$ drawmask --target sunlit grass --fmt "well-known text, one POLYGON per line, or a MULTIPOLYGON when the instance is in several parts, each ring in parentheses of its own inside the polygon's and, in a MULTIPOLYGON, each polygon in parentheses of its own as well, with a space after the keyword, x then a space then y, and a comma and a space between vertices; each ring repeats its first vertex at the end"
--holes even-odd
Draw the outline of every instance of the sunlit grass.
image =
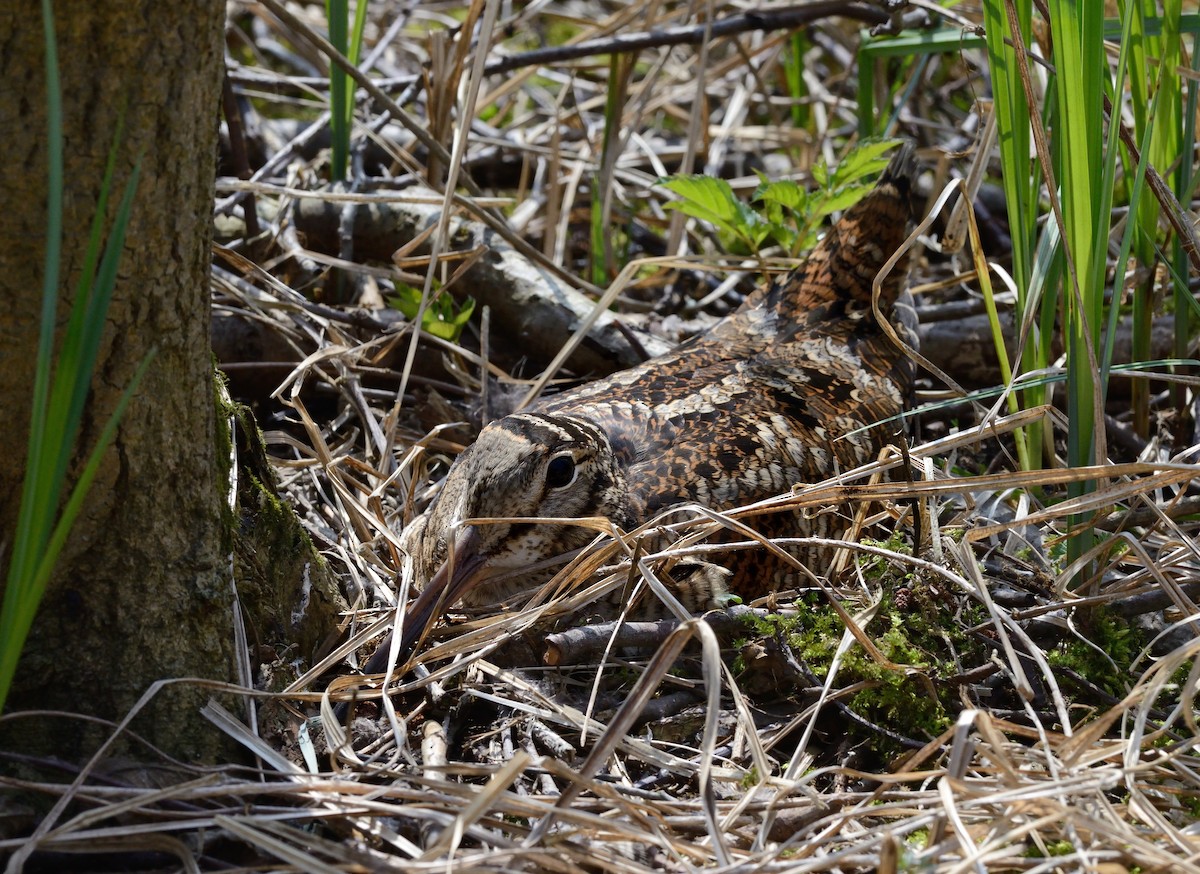
MULTIPOLYGON (((1184 126, 1177 66, 1182 56, 1181 3, 1165 0, 1160 11, 1144 0, 1120 3, 1121 20, 1105 22, 1103 5, 1052 0, 1047 6, 1052 57, 1047 69, 1032 62, 1032 4, 1027 0, 985 0, 984 13, 994 104, 999 126, 999 150, 1013 247, 1012 276, 1017 298, 1017 323, 1036 326, 1020 352, 1022 373, 1048 368, 1054 324, 1060 322, 1066 352, 1068 431, 1066 463, 1075 467, 1104 462, 1104 413, 1113 340, 1119 323, 1125 276, 1132 274, 1131 249, 1143 277, 1133 299, 1133 361, 1149 361, 1151 329, 1155 312, 1156 248, 1160 243, 1158 202, 1142 195, 1146 164, 1165 174, 1177 165, 1182 176, 1193 152, 1191 126, 1184 126), (1117 174, 1119 123, 1109 123, 1105 105, 1125 106, 1127 93, 1141 149, 1142 164, 1125 153, 1122 177, 1117 174), (1123 234, 1110 285, 1108 256, 1113 207, 1118 201, 1129 207, 1132 218, 1123 234), (1105 37, 1119 43, 1115 63, 1106 48, 1105 37)), ((1148 429, 1148 382, 1135 379, 1134 422, 1143 435, 1148 429)), ((1028 465, 1041 465, 1044 448, 1039 434, 1030 432, 1028 465)), ((1044 387, 1032 385, 1020 395, 1027 409, 1045 402, 1044 387)), ((1090 542, 1086 525, 1071 547, 1072 558, 1084 554, 1090 542)), ((1092 487, 1081 483, 1069 491, 1073 497, 1092 487)))
MULTIPOLYGON (((331 177, 334 182, 346 179, 348 169, 354 107, 353 99, 355 83, 338 64, 330 63, 330 82, 331 177)), ((329 42, 353 64, 357 65, 360 57, 366 18, 367 0, 361 0, 356 5, 352 31, 350 27, 348 0, 327 0, 326 4, 329 32, 329 42)))

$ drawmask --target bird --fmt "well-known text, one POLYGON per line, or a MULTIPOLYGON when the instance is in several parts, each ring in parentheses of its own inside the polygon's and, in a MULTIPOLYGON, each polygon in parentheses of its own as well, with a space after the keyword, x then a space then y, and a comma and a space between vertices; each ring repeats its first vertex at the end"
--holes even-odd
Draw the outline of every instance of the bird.
MULTIPOLYGON (((785 493, 798 484, 817 482, 872 460, 896 435, 885 423, 902 412, 913 381, 912 362, 879 323, 872 308, 873 282, 886 262, 903 247, 912 210, 916 161, 911 143, 903 142, 870 192, 841 215, 800 265, 748 295, 733 313, 672 351, 592 383, 548 397, 483 427, 475 442, 456 457, 430 506, 403 530, 400 543, 413 560, 414 580, 423 587, 403 617, 398 652, 402 663, 441 613, 460 603, 468 607, 493 605, 551 579, 546 560, 581 549, 596 537, 592 526, 525 520, 603 518, 628 531, 681 504, 722 510, 785 493), (486 525, 465 522, 489 518, 506 520, 486 525)), ((752 552, 730 552, 724 573, 706 575, 711 589, 724 588, 743 597, 756 597, 780 586, 780 569, 752 552)), ((912 345, 915 314, 906 295, 907 251, 879 286, 878 306, 912 345)), ((829 515, 808 519, 796 514, 785 521, 794 536, 834 534, 829 515)), ((395 629, 363 666, 368 675, 386 670, 395 629)), ((697 607, 711 606, 720 591, 701 592, 697 607)))

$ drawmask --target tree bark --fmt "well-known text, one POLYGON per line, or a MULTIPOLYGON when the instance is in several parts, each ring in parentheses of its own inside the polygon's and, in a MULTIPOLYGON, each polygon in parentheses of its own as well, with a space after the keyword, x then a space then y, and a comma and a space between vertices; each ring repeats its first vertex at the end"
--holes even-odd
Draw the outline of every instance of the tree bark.
MULTIPOLYGON (((224 5, 220 0, 185 0, 172 4, 107 0, 57 0, 55 10, 64 103, 66 194, 62 294, 69 299, 77 281, 106 160, 123 115, 113 202, 139 160, 141 177, 75 465, 83 459, 140 362, 155 349, 155 359, 123 421, 38 612, 7 709, 47 708, 120 720, 152 680, 169 677, 233 678, 232 590, 228 576, 231 531, 223 505, 229 455, 220 455, 208 337, 210 238, 224 5)), ((0 163, 0 187, 8 204, 0 214, 0 437, 0 542, 11 543, 23 476, 44 256, 46 205, 46 107, 42 21, 36 5, 8 5, 0 16, 0 128, 6 132, 6 160, 0 163)), ((173 686, 132 727, 177 756, 209 760, 223 742, 195 710, 209 692, 173 686)), ((110 730, 79 719, 7 721, 0 747, 85 755, 110 730)))

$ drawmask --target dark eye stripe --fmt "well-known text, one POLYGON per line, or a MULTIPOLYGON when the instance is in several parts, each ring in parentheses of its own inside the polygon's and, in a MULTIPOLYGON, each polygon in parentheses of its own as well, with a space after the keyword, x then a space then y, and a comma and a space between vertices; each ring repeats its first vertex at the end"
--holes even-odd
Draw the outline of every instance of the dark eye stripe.
POLYGON ((575 421, 565 417, 547 417, 552 423, 570 436, 575 443, 587 444, 595 439, 594 435, 590 434, 575 421))
POLYGON ((603 431, 594 424, 572 416, 539 414, 535 413, 517 413, 503 419, 497 424, 505 430, 530 443, 551 447, 563 443, 572 443, 585 447, 593 447, 601 443, 606 439, 603 431))

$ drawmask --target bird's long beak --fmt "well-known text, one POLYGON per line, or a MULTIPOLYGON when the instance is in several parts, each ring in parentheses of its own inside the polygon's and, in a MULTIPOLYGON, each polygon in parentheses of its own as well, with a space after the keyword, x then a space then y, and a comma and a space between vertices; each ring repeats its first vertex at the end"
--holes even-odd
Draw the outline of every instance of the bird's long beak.
POLYGON ((397 664, 402 666, 434 623, 435 619, 454 604, 487 574, 486 558, 481 552, 478 531, 474 526, 465 526, 459 533, 448 559, 426 584, 415 601, 410 602, 400 624, 379 647, 364 666, 364 674, 381 673, 387 668, 389 655, 396 632, 400 631, 400 640, 397 652, 397 664))

